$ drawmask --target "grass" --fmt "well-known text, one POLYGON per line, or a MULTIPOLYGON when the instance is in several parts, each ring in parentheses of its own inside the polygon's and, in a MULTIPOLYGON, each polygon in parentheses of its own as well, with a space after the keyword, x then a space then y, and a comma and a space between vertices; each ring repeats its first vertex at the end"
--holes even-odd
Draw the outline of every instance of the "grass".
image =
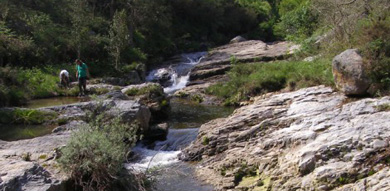
POLYGON ((230 81, 226 83, 219 83, 208 88, 206 92, 209 94, 215 95, 225 100, 225 105, 236 105, 241 101, 248 100, 250 97, 287 88, 294 90, 306 87, 321 85, 334 86, 330 59, 322 59, 311 62, 295 61, 281 61, 266 63, 260 63, 238 64, 234 65, 232 69, 228 74, 230 81))
POLYGON ((29 69, 14 67, 0 67, 0 106, 16 106, 25 104, 28 100, 36 98, 41 98, 52 97, 58 95, 70 95, 74 93, 70 90, 66 90, 59 87, 59 80, 58 73, 63 69, 67 69, 70 73, 71 80, 74 73, 74 67, 68 64, 63 65, 51 66, 47 66, 40 68, 33 68, 29 69))
POLYGON ((141 88, 132 88, 126 91, 125 94, 129 96, 150 95, 148 96, 151 98, 156 96, 160 96, 164 95, 163 90, 161 86, 155 84, 151 84, 141 88))
POLYGON ((51 112, 32 109, 15 109, 13 110, 0 110, 0 123, 7 124, 13 123, 14 124, 42 124, 49 121, 54 120, 57 116, 56 112, 51 112))

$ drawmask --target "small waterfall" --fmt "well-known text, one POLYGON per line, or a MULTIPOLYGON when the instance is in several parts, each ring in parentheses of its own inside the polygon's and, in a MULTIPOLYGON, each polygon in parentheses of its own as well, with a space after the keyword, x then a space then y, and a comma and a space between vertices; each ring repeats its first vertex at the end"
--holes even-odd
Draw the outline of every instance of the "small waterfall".
POLYGON ((155 69, 150 72, 149 73, 146 78, 147 81, 152 81, 161 83, 164 87, 164 93, 170 94, 176 91, 185 87, 189 80, 190 71, 194 66, 200 62, 204 55, 206 55, 206 52, 199 52, 195 53, 183 54, 181 56, 184 61, 180 63, 171 65, 168 67, 155 69))
POLYGON ((179 162, 177 155, 182 152, 180 150, 184 148, 190 144, 194 140, 195 140, 198 132, 198 128, 193 128, 189 129, 173 129, 169 130, 166 141, 159 141, 155 142, 154 148, 150 149, 146 145, 142 144, 138 144, 133 150, 138 160, 134 161, 136 162, 126 164, 126 168, 131 169, 139 170, 140 171, 144 171, 151 168, 161 166, 172 164, 179 162))

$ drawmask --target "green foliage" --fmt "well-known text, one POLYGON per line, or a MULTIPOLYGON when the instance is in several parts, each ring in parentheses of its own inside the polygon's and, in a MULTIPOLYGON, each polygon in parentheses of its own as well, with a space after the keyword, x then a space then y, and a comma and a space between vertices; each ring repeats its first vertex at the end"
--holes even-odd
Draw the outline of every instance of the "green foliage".
POLYGON ((129 96, 133 96, 146 95, 150 98, 156 97, 164 95, 164 94, 163 90, 161 86, 156 84, 149 84, 149 85, 139 88, 132 88, 126 91, 125 94, 129 96))
POLYGON ((51 121, 57 117, 57 114, 53 112, 31 109, 14 109, 10 110, 4 109, 5 110, 0 110, 0 123, 9 124, 9 123, 16 124, 40 124, 51 121))
POLYGON ((114 16, 110 31, 109 32, 109 45, 107 48, 109 51, 109 53, 113 58, 115 62, 113 63, 115 67, 116 70, 118 70, 120 66, 122 53, 125 49, 131 45, 131 39, 132 39, 127 20, 128 20, 126 11, 124 10, 115 13, 114 16))
POLYGON ((41 98, 50 97, 56 94, 61 94, 64 92, 58 87, 59 80, 57 75, 60 70, 54 67, 49 66, 39 69, 37 68, 27 69, 8 67, 0 67, 0 106, 17 105, 21 105, 26 103, 28 99, 35 98, 41 98))
POLYGON ((68 144, 61 150, 62 154, 61 158, 58 161, 63 169, 67 172, 69 172, 74 181, 85 190, 107 190, 117 178, 122 168, 122 164, 125 160, 129 151, 128 149, 134 146, 137 140, 137 136, 136 133, 138 129, 137 125, 122 124, 118 117, 110 120, 101 115, 94 116, 89 124, 82 127, 79 130, 74 132, 68 144))
POLYGON ((232 69, 228 74, 230 78, 230 81, 226 83, 217 84, 208 88, 207 93, 215 95, 225 99, 225 104, 230 105, 234 105, 241 101, 250 99, 249 97, 272 91, 277 91, 284 88, 296 89, 323 84, 328 85, 333 85, 333 78, 331 68, 331 62, 328 60, 318 60, 313 62, 291 61, 281 61, 269 63, 262 63, 240 64, 234 65, 232 69))
POLYGON ((23 2, 16 0, 0 1, 0 66, 10 65, 28 67, 67 62, 76 58, 82 58, 88 63, 93 63, 100 71, 90 70, 100 75, 107 75, 114 67, 106 67, 114 64, 116 70, 122 69, 119 65, 139 61, 157 62, 168 56, 177 53, 202 50, 217 45, 226 43, 233 37, 238 35, 270 41, 273 37, 272 29, 278 18, 277 2, 266 0, 161 0, 145 1, 141 0, 127 1, 68 0, 58 0, 54 1, 42 0, 23 2))
POLYGON ((275 24, 275 29, 280 35, 284 36, 289 40, 297 41, 299 42, 311 36, 316 29, 318 21, 317 20, 317 16, 311 11, 310 6, 310 0, 285 0, 281 2, 279 11, 281 16, 280 21, 276 26, 275 24))
POLYGON ((202 145, 206 145, 205 146, 209 144, 209 138, 207 136, 203 136, 202 141, 202 145))
POLYGON ((192 94, 194 95, 191 95, 190 99, 195 102, 198 103, 200 103, 204 101, 203 97, 201 95, 197 94, 192 94))
POLYGON ((368 68, 371 73, 372 80, 373 82, 381 84, 384 89, 389 89, 390 83, 390 38, 388 32, 390 29, 390 14, 381 17, 375 16, 370 17, 366 19, 360 21, 359 31, 356 35, 356 43, 358 47, 363 50, 363 56, 367 59, 369 64, 368 68))
POLYGON ((249 166, 246 164, 242 164, 238 170, 234 175, 234 182, 237 184, 242 181, 243 178, 247 176, 256 176, 257 174, 257 168, 254 166, 249 166))

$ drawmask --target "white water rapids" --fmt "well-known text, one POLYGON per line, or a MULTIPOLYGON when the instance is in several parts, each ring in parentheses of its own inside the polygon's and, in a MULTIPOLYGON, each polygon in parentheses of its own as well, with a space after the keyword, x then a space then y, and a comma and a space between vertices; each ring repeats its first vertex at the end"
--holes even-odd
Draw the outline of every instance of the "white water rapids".
MULTIPOLYGON (((173 164, 179 161, 178 156, 183 148, 189 145, 196 138, 198 130, 197 128, 192 128, 188 129, 170 129, 165 141, 156 141, 154 148, 151 148, 142 144, 138 144, 133 150, 137 159, 135 162, 126 164, 126 168, 144 171, 151 168, 161 166, 173 164)), ((163 89, 165 93, 169 94, 185 87, 188 82, 191 69, 201 61, 206 52, 199 52, 195 53, 183 54, 181 56, 185 61, 181 63, 171 65, 167 68, 161 68, 153 70, 146 76, 147 81, 152 81, 161 76, 163 72, 170 71, 169 75, 171 81, 171 85, 163 89)))
POLYGON ((160 68, 153 70, 147 75, 146 80, 149 81, 154 81, 160 76, 167 72, 169 72, 169 74, 170 86, 164 88, 164 92, 168 94, 172 93, 185 87, 189 80, 190 70, 196 65, 200 62, 204 55, 206 55, 206 52, 199 52, 195 53, 183 54, 181 56, 185 61, 179 64, 173 64, 166 68, 160 68))
POLYGON ((179 161, 177 157, 180 153, 182 149, 189 145, 196 137, 198 132, 198 128, 191 128, 189 129, 170 129, 165 141, 159 141, 155 142, 155 146, 151 149, 146 146, 142 144, 137 145, 133 150, 134 153, 136 153, 138 160, 134 163, 129 163, 125 166, 129 169, 133 169, 137 170, 142 171, 156 167, 160 167, 166 165, 173 164, 179 161))
MULTIPOLYGON (((193 105, 179 101, 171 101, 171 111, 168 123, 170 127, 166 141, 157 141, 151 144, 138 144, 133 150, 134 155, 131 162, 124 165, 128 169, 144 172, 148 172, 152 171, 154 181, 153 186, 155 191, 210 191, 214 189, 209 185, 205 185, 198 181, 194 176, 194 172, 195 166, 189 163, 181 162, 178 157, 182 150, 197 138, 199 128, 205 121, 219 117, 226 116, 227 112, 220 107, 200 106, 193 105), (176 129, 172 127, 187 127, 186 128, 176 129)), ((181 56, 182 63, 175 63, 167 67, 158 68, 150 71, 147 77, 147 81, 158 82, 164 86, 164 92, 169 95, 185 87, 188 83, 191 69, 198 64, 206 53, 204 52, 197 52, 199 53, 183 54, 181 56)))

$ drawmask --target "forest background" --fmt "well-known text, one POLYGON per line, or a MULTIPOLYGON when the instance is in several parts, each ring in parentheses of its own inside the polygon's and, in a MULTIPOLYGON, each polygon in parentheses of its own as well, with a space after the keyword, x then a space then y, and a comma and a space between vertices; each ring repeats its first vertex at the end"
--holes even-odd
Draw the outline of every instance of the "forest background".
POLYGON ((213 47, 228 43, 233 37, 240 35, 248 39, 256 39, 268 42, 283 40, 289 40, 301 45, 301 51, 296 55, 301 58, 311 55, 319 55, 330 58, 348 48, 359 48, 367 60, 367 64, 373 72, 373 79, 384 84, 390 84, 390 38, 388 34, 390 27, 389 7, 390 3, 386 0, 181 0, 13 0, 0 0, 0 106, 24 104, 28 99, 46 97, 65 93, 58 89, 58 73, 60 69, 67 69, 74 73, 74 60, 79 57, 90 66, 92 77, 121 75, 142 65, 146 68, 157 65, 167 58, 183 52, 206 51, 213 47))

